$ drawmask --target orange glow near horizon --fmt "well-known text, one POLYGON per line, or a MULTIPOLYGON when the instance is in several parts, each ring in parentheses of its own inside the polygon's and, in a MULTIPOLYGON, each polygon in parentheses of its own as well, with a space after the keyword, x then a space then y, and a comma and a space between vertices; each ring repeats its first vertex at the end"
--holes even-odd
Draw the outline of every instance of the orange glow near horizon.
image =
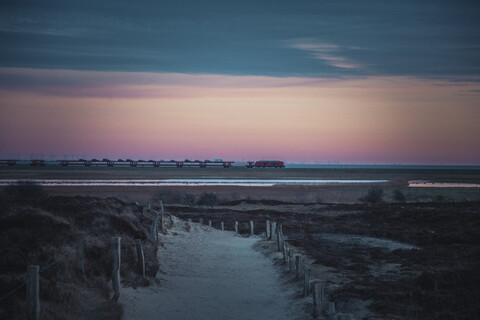
POLYGON ((45 85, 5 88, 0 91, 0 136, 1 156, 56 153, 58 160, 65 154, 85 155, 89 157, 177 159, 210 159, 218 157, 234 160, 272 158, 290 161, 336 161, 347 163, 460 164, 480 164, 480 82, 432 80, 398 77, 376 77, 337 79, 315 79, 206 75, 150 74, 53 70, 7 69, 9 71, 50 79, 50 85, 45 85), (62 78, 78 80, 72 84, 59 85, 53 80, 62 78), (90 86, 82 79, 99 78, 99 84, 90 86))

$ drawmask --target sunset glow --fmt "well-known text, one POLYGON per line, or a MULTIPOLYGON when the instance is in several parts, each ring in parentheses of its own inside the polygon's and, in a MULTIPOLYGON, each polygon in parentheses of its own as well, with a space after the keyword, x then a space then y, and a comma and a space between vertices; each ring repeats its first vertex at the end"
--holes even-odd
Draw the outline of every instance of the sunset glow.
POLYGON ((2 157, 45 153, 60 157, 78 155, 89 157, 176 159, 208 159, 219 157, 235 160, 245 159, 278 158, 290 161, 359 163, 446 164, 478 164, 480 157, 478 145, 480 110, 480 96, 476 94, 480 87, 479 82, 432 80, 403 77, 365 77, 338 79, 283 78, 243 76, 167 74, 18 69, 0 69, 0 75, 21 78, 29 87, 7 86, 1 91, 0 102, 3 111, 0 123, 0 144, 2 148, 2 157))

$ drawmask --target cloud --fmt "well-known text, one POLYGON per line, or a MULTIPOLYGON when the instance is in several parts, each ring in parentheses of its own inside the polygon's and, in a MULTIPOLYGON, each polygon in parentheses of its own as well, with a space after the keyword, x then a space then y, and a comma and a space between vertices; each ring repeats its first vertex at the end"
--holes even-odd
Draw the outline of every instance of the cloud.
POLYGON ((305 51, 311 52, 315 59, 323 60, 327 64, 334 67, 338 68, 347 69, 360 69, 361 67, 359 64, 338 54, 346 49, 358 49, 356 48, 347 48, 341 47, 337 45, 328 43, 320 43, 307 40, 298 40, 289 43, 289 47, 305 51))

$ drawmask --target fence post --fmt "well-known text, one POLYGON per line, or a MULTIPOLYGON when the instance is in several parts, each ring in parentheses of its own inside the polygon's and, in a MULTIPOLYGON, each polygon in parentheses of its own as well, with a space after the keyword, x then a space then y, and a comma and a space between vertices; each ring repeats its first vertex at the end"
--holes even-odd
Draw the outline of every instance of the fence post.
POLYGON ((39 290, 39 265, 31 265, 27 267, 26 288, 27 299, 26 303, 27 313, 27 320, 39 320, 40 309, 39 290))
POLYGON ((202 224, 203 226, 203 218, 199 218, 199 224, 202 224))
POLYGON ((143 249, 141 240, 140 239, 136 239, 135 242, 136 247, 139 270, 139 271, 142 276, 142 278, 145 278, 145 261, 143 249))
POLYGON ((319 308, 321 300, 321 294, 320 289, 321 291, 321 285, 319 281, 314 281, 313 284, 312 292, 313 304, 313 315, 316 319, 320 314, 320 312, 319 308))
POLYGON ((276 222, 274 221, 272 222, 271 223, 271 227, 270 240, 274 240, 274 238, 276 235, 276 222))
POLYGON ((156 243, 158 240, 158 216, 159 218, 158 212, 154 212, 154 216, 152 224, 152 229, 151 231, 152 237, 156 243))
POLYGON ((311 269, 304 268, 304 287, 303 296, 308 296, 310 293, 310 277, 311 269))
POLYGON ((283 243, 283 259, 284 263, 287 263, 288 265, 288 244, 284 242, 283 243))
POLYGON ((222 220, 221 225, 221 230, 224 231, 224 223, 222 220))
POLYGON ((76 263, 77 269, 80 273, 83 278, 85 275, 85 263, 84 259, 85 241, 85 234, 83 233, 78 233, 75 238, 76 238, 77 247, 76 248, 76 263))
POLYGON ((313 287, 312 286, 313 307, 313 311, 314 317, 318 317, 322 311, 326 312, 329 316, 330 315, 335 312, 335 308, 334 303, 326 301, 325 296, 325 282, 320 280, 312 281, 313 287))
POLYGON ((295 254, 294 257, 294 266, 296 278, 299 279, 299 268, 300 260, 300 256, 299 254, 295 254))
POLYGON ((235 221, 234 223, 235 233, 239 233, 239 225, 238 221, 235 221))
POLYGON ((280 225, 278 226, 277 235, 277 241, 278 251, 281 251, 283 246, 283 238, 282 225, 280 225))
POLYGON ((188 218, 188 222, 191 223, 192 221, 192 219, 190 218, 188 218))
POLYGON ((111 300, 118 301, 120 294, 120 275, 121 253, 121 237, 113 237, 112 239, 113 245, 112 249, 113 253, 113 260, 112 279, 113 285, 114 295, 111 300))
POLYGON ((254 235, 254 223, 251 219, 250 222, 250 235, 254 235))
POLYGON ((266 220, 265 222, 266 232, 266 238, 269 239, 270 239, 270 220, 266 220))
MULTIPOLYGON (((160 228, 162 233, 165 233, 164 218, 164 209, 163 202, 164 201, 160 200, 161 214, 161 223, 160 228)), ((157 238, 158 240, 158 236, 157 234, 157 238)))
POLYGON ((210 219, 208 222, 208 226, 211 227, 212 227, 212 222, 210 219))
POLYGON ((295 263, 293 256, 294 258, 293 252, 291 248, 288 248, 288 254, 289 266, 289 270, 291 273, 294 269, 294 261, 295 263))

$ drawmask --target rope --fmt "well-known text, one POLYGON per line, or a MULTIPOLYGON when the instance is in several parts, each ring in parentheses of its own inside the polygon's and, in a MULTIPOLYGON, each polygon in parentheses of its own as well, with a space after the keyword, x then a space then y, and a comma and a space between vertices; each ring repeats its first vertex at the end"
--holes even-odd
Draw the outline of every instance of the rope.
POLYGON ((41 267, 39 272, 42 272, 48 269, 59 262, 66 256, 80 245, 84 242, 83 240, 81 241, 79 241, 76 245, 71 248, 66 252, 58 258, 58 259, 51 263, 45 265, 41 267))

